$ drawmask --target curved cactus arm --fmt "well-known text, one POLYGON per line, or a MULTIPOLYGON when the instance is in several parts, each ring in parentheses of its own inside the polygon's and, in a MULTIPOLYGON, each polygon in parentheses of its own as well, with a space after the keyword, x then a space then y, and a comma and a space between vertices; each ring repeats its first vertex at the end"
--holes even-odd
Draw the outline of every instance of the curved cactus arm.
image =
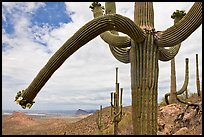
POLYGON ((65 60, 81 47, 97 36, 106 31, 110 30, 114 30, 122 32, 128 35, 133 39, 138 39, 138 34, 134 33, 138 28, 138 26, 134 24, 134 22, 128 18, 117 14, 113 14, 115 15, 107 15, 93 19, 87 23, 82 27, 70 38, 63 44, 49 60, 47 63, 40 71, 28 87, 29 88, 25 89, 24 93, 20 95, 17 99, 17 101, 20 97, 21 99, 18 103, 21 105, 22 102, 33 102, 33 100, 41 89, 46 83, 56 70, 63 64, 65 60), (125 25, 123 24, 129 24, 125 26, 127 27, 121 27, 121 25, 125 25))
POLYGON ((163 47, 158 47, 159 53, 159 60, 162 61, 168 61, 172 59, 176 56, 179 51, 181 44, 178 44, 178 45, 171 47, 168 49, 167 49, 163 47))
MULTIPOLYGON (((125 48, 121 48, 124 47, 129 47, 130 45, 130 38, 126 36, 119 36, 118 32, 114 31, 108 32, 110 31, 103 32, 100 36, 105 42, 109 44, 110 50, 114 57, 119 61, 123 63, 130 63, 129 58, 129 49, 125 48)), ((94 18, 96 18, 102 16, 103 16, 103 9, 100 4, 95 4, 93 3, 94 6, 90 7, 92 8, 94 18)), ((108 5, 106 2, 106 7, 107 5, 110 9, 110 3, 108 5)), ((111 4, 114 5, 114 2, 111 4)), ((109 11, 108 13, 110 13, 109 11)), ((107 12, 107 9, 106 10, 107 12)))
POLYGON ((116 35, 110 32, 107 31, 105 32, 100 35, 103 40, 108 44, 112 46, 122 48, 129 47, 131 46, 130 43, 131 40, 130 37, 126 36, 122 36, 116 35))
POLYGON ((155 41, 155 42, 158 46, 165 47, 170 47, 176 45, 180 43, 189 37, 202 23, 202 2, 195 2, 194 4, 186 15, 179 22, 175 24, 171 27, 161 33, 161 34, 155 41))
MULTIPOLYGON (((185 60, 186 64, 185 77, 184 83, 180 90, 179 89, 176 93, 176 98, 178 94, 179 95, 183 93, 185 93, 183 92, 187 90, 187 89, 189 78, 189 68, 188 70, 189 66, 188 68, 189 60, 187 57, 185 60)), ((169 104, 168 98, 170 95, 170 93, 166 93, 165 96, 165 101, 168 106, 169 104)))
POLYGON ((115 113, 114 117, 116 117, 114 119, 118 121, 118 122, 122 120, 120 119, 123 118, 119 115, 122 115, 122 105, 121 105, 118 113, 115 113), (119 117, 119 119, 116 118, 119 117))
POLYGON ((186 64, 186 69, 185 76, 185 80, 181 89, 177 91, 176 95, 181 95, 179 94, 185 93, 183 92, 187 90, 187 89, 189 78, 189 71, 188 66, 189 62, 188 64, 189 61, 187 57, 185 60, 186 64))
MULTIPOLYGON (((168 61, 174 58, 177 54, 180 48, 181 44, 182 43, 180 43, 176 45, 167 49, 164 48, 166 47, 158 47, 159 51, 159 60, 164 61, 168 61)), ((174 24, 176 24, 178 22, 186 15, 185 10, 176 10, 171 16, 171 18, 175 19, 174 20, 174 24)), ((160 32, 158 32, 158 35, 160 35, 160 32)))
MULTIPOLYGON (((128 47, 131 46, 130 40, 132 40, 129 37, 125 36, 126 37, 120 36, 119 35, 119 33, 115 31, 110 31, 112 32, 105 32, 100 35, 100 36, 104 41, 108 43, 108 41, 106 41, 106 38, 110 38, 109 35, 111 35, 111 34, 115 36, 116 36, 120 37, 122 42, 120 42, 122 44, 118 44, 120 43, 118 42, 117 41, 117 45, 122 45, 117 47, 116 47, 110 43, 111 41, 111 39, 109 40, 109 47, 112 54, 118 61, 125 63, 130 63, 130 60, 129 55, 130 49, 126 48, 122 48, 124 47, 128 47)), ((105 2, 105 14, 115 14, 116 12, 116 6, 115 2, 105 2)))
POLYGON ((112 113, 112 108, 115 109, 116 108, 114 103, 113 105, 113 101, 114 99, 115 93, 111 92, 111 102, 110 103, 111 107, 111 111, 112 113))
MULTIPOLYGON (((130 44, 130 38, 127 36, 118 36, 120 35, 116 32, 114 33, 107 32, 103 33, 100 35, 102 39, 110 45, 113 46, 115 46, 116 43, 117 47, 128 47, 132 46, 130 44), (112 38, 114 39, 111 39, 112 38)), ((116 12, 116 6, 115 2, 105 2, 105 14, 115 14, 116 12)))
POLYGON ((119 61, 123 63, 130 63, 130 60, 129 55, 130 49, 127 49, 115 47, 109 46, 111 52, 114 57, 119 61))
POLYGON ((165 101, 168 106, 169 104, 168 98, 170 95, 170 93, 166 93, 165 96, 165 101))
MULTIPOLYGON (((130 63, 130 58, 129 56, 130 52, 130 48, 122 48, 122 45, 120 49, 120 47, 115 47, 111 45, 109 45, 110 50, 113 56, 119 61, 123 63, 130 63)), ((116 36, 119 35, 118 32, 114 31, 112 31, 110 32, 116 36)), ((102 38, 104 34, 109 33, 111 33, 106 31, 107 32, 103 33, 100 35, 102 39, 104 38, 102 38)), ((131 42, 135 42, 131 40, 130 43, 129 42, 130 46, 132 44, 131 42)))
MULTIPOLYGON (((105 32, 100 35, 103 40, 110 45, 116 47, 130 47, 130 37, 126 36, 121 36, 113 34, 107 31, 108 32, 105 32)), ((103 8, 100 3, 94 4, 97 2, 93 2, 91 7, 92 9, 94 18, 96 18, 102 16, 103 16, 103 8)))

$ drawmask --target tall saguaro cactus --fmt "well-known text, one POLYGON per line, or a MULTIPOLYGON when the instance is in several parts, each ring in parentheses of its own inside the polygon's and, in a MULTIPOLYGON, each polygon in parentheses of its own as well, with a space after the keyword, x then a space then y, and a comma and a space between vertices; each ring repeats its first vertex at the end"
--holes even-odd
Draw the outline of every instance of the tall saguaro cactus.
POLYGON ((116 68, 116 90, 115 94, 114 92, 111 92, 111 119, 114 125, 114 135, 118 135, 118 123, 121 121, 122 117, 122 96, 123 88, 121 88, 120 96, 119 94, 119 90, 118 75, 118 68, 116 68))
POLYGON ((102 134, 102 105, 100 105, 100 110, 97 110, 97 114, 96 121, 99 132, 97 133, 102 134))
POLYGON ((172 103, 176 103, 177 102, 176 95, 176 74, 175 63, 175 59, 174 57, 171 61, 171 82, 170 91, 169 102, 172 103))
POLYGON ((196 79, 197 93, 199 97, 200 95, 200 84, 199 75, 198 62, 198 54, 196 54, 196 79))
POLYGON ((125 63, 130 63, 131 69, 132 110, 132 121, 134 134, 157 134, 157 105, 158 83, 158 70, 159 72, 158 60, 167 61, 172 59, 177 53, 178 49, 175 45, 179 44, 190 36, 202 23, 202 2, 195 2, 185 17, 177 23, 165 30, 159 32, 154 29, 154 19, 153 2, 135 2, 134 22, 128 18, 118 14, 116 14, 115 3, 113 2, 105 2, 105 14, 103 14, 103 9, 100 3, 94 2, 91 6, 94 15, 94 19, 88 22, 63 44, 49 60, 26 89, 18 95, 16 100, 21 106, 25 107, 29 104, 32 104, 34 99, 38 93, 57 69, 62 65, 65 60, 81 47, 99 35, 107 44, 108 42, 112 55, 119 61, 125 63), (122 32, 128 36, 119 36, 118 32, 122 32), (172 47, 166 50, 164 47, 172 47))
MULTIPOLYGON (((185 79, 183 85, 180 90, 179 90, 174 94, 176 94, 176 98, 177 100, 177 95, 180 95, 184 93, 185 90, 187 95, 187 89, 189 78, 189 64, 188 66, 189 62, 189 60, 187 57, 185 60, 186 67, 185 74, 185 79)), ((165 94, 165 101, 167 105, 169 104, 168 97, 169 95, 170 97, 170 93, 166 93, 168 94, 165 94)))

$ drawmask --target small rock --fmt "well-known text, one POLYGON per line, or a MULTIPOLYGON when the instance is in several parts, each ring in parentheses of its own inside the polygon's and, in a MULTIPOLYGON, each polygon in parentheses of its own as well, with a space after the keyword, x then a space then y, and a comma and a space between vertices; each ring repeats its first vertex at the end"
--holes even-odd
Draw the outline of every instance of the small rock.
POLYGON ((186 127, 182 127, 184 128, 181 128, 172 135, 184 135, 188 130, 188 128, 186 127))

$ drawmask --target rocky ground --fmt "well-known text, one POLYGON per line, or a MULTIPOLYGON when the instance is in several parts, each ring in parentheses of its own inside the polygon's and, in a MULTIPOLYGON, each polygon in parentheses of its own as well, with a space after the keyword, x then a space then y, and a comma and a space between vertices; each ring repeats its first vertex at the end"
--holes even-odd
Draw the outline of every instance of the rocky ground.
MULTIPOLYGON (((2 116, 3 119, 2 124, 2 134, 5 135, 24 135, 22 134, 29 135, 65 135, 63 134, 70 135, 88 135, 99 134, 99 132, 96 123, 96 113, 91 114, 73 118, 69 117, 58 117, 52 118, 54 117, 42 118, 29 116, 23 113, 17 112, 10 116, 2 116)), ((181 104, 172 104, 165 106, 158 106, 158 135, 187 135, 189 134, 194 135, 198 135, 202 134, 202 112, 201 105, 202 107, 202 102, 201 98, 197 98, 193 101, 201 104, 199 109, 193 108, 195 107, 190 107, 186 109, 186 106, 181 104)), ((134 134, 132 132, 131 108, 130 106, 124 107, 123 112, 123 118, 119 124, 119 134, 128 135, 134 134)), ((103 108, 103 115, 102 119, 103 123, 102 130, 102 134, 113 134, 113 126, 110 119, 110 107, 105 107, 107 108, 103 108)))

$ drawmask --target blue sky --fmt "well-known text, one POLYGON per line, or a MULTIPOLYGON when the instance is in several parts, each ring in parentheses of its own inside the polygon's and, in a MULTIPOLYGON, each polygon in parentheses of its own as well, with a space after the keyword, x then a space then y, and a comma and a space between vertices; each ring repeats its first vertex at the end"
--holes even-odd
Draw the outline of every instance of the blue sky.
MULTIPOLYGON (((76 32, 82 26, 93 18, 92 12, 89 8, 91 2, 80 3, 68 2, 51 2, 43 3, 25 2, 21 3, 5 2, 2 5, 2 105, 3 109, 8 109, 17 110, 22 108, 14 102, 14 97, 19 90, 26 88, 49 59, 61 46, 64 42, 76 32)), ((65 62, 53 75, 36 97, 32 109, 76 109, 80 108, 85 109, 98 109, 100 105, 108 106, 110 101, 110 94, 115 88, 115 67, 119 67, 119 77, 120 87, 124 87, 123 101, 125 105, 131 105, 130 76, 130 64, 124 64, 119 62, 112 56, 107 44, 98 37, 94 39, 81 48, 69 58, 65 62)), ((190 75, 189 85, 188 87, 190 92, 196 91, 195 76, 195 54, 199 53, 199 60, 200 80, 202 81, 202 33, 202 24, 191 36, 182 43, 182 46, 176 58, 176 66, 177 90, 182 86, 184 79, 185 58, 189 57, 190 75)), ((165 3, 154 2, 155 26, 155 30, 164 30, 173 25, 173 21, 170 17, 173 12, 177 9, 185 9, 187 12, 193 4, 193 2, 165 3)), ((163 62, 159 61, 159 76, 158 99, 161 100, 165 93, 169 91, 170 87, 170 62, 163 62)), ((127 2, 123 3, 117 2, 117 13, 133 19, 134 3, 127 2)), ((100 3, 104 6, 104 1, 100 3)))

